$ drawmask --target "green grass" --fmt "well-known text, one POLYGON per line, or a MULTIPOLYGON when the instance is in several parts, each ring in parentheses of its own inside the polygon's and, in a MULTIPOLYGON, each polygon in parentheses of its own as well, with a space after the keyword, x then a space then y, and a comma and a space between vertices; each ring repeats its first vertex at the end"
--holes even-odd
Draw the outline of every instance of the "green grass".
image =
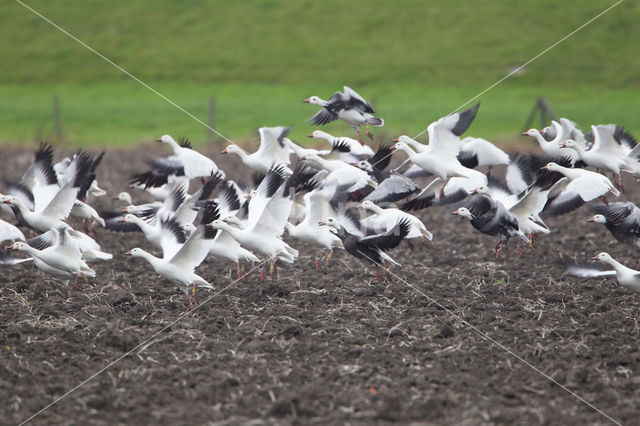
MULTIPOLYGON (((311 128, 304 122, 316 109, 300 101, 311 94, 327 97, 347 83, 373 102, 387 124, 375 134, 391 137, 401 133, 413 135, 423 130, 429 122, 454 109, 508 73, 509 67, 521 64, 614 2, 578 0, 574 2, 490 0, 467 2, 430 1, 372 2, 251 1, 234 3, 223 1, 136 1, 112 3, 93 0, 84 2, 31 0, 27 3, 206 122, 208 98, 215 97, 217 108, 215 128, 235 142, 252 138, 257 128, 264 125, 291 125, 295 139, 302 140, 311 128)), ((165 133, 188 136, 200 143, 208 140, 206 128, 137 83, 15 2, 0 4, 0 60, 3 64, 0 82, 0 142, 30 142, 53 136, 52 95, 60 95, 64 142, 80 145, 95 144, 124 145, 149 140, 165 133)), ((640 6, 635 2, 625 2, 527 67, 525 74, 513 77, 481 97, 482 108, 469 133, 493 139, 508 139, 519 132, 538 94, 545 96, 556 113, 570 117, 583 126, 593 123, 614 122, 627 125, 632 132, 640 133, 640 79, 636 78, 640 63, 634 31, 640 16, 640 6)), ((329 132, 351 135, 352 129, 337 122, 326 127, 329 132)))

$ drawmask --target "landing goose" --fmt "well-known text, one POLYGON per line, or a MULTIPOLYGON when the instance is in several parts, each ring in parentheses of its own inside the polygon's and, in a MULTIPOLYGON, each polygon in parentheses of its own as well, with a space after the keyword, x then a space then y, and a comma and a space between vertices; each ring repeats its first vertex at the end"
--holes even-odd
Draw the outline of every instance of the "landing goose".
POLYGON ((317 139, 322 139, 330 143, 332 150, 326 155, 332 159, 341 160, 348 163, 354 163, 358 161, 365 160, 373 156, 374 152, 369 146, 361 144, 358 140, 342 136, 336 137, 326 132, 319 130, 315 130, 307 137, 317 139))
POLYGON ((614 268, 611 270, 601 270, 589 265, 571 264, 566 266, 566 270, 569 275, 580 278, 592 278, 599 277, 616 276, 620 285, 640 295, 640 271, 634 270, 623 265, 617 261, 604 251, 593 257, 594 261, 602 262, 608 264, 614 268))
POLYGON ((567 213, 580 207, 585 203, 593 200, 599 197, 603 197, 610 193, 617 197, 620 195, 620 191, 616 188, 607 177, 601 174, 583 169, 564 167, 552 162, 546 165, 542 168, 553 172, 557 172, 565 176, 556 183, 551 189, 549 197, 550 201, 544 209, 552 215, 559 215, 567 213))
POLYGON ((504 165, 508 165, 510 161, 509 155, 497 147, 491 142, 482 138, 474 137, 466 137, 461 140, 461 149, 457 157, 460 162, 467 167, 471 168, 478 167, 488 167, 487 173, 491 170, 493 166, 504 165))
POLYGON ((373 136, 369 130, 369 125, 380 127, 384 125, 384 119, 371 115, 375 112, 369 103, 365 100, 351 88, 344 86, 342 92, 335 92, 329 100, 324 100, 316 96, 312 96, 304 100, 304 102, 320 106, 323 108, 307 121, 315 125, 323 125, 331 122, 337 119, 341 119, 351 126, 356 130, 358 140, 360 140, 360 126, 365 125, 367 135, 373 141, 373 136))
POLYGON ((382 282, 383 278, 378 272, 378 267, 382 267, 386 273, 386 263, 390 263, 399 266, 395 260, 384 252, 388 250, 397 247, 408 234, 410 226, 407 220, 399 220, 397 224, 387 231, 383 233, 362 237, 349 233, 335 218, 326 218, 318 223, 322 226, 328 226, 334 234, 342 240, 344 248, 350 254, 359 259, 364 260, 375 265, 375 276, 378 281, 382 282))
POLYGON ((292 151, 288 143, 285 142, 286 136, 290 129, 282 126, 276 127, 263 127, 259 129, 260 139, 260 147, 255 153, 249 154, 237 145, 228 145, 222 152, 222 154, 234 154, 238 155, 243 163, 251 169, 260 173, 267 174, 273 167, 282 165, 283 172, 289 176, 292 172, 287 166, 291 163, 289 158, 292 151))
MULTIPOLYGON (((281 239, 291 208, 293 194, 288 193, 283 168, 281 166, 269 172, 259 185, 254 195, 250 198, 248 206, 248 219, 246 224, 235 216, 230 216, 223 219, 214 220, 211 224, 215 229, 226 231, 244 247, 269 259, 272 280, 275 276, 275 266, 277 258, 293 264, 299 253, 281 239)), ((261 278, 265 280, 265 268, 261 272, 261 278)), ((294 175, 288 179, 293 179, 294 175)))
POLYGON ((87 171, 91 161, 88 156, 81 154, 73 160, 64 176, 64 181, 59 186, 51 184, 44 188, 34 183, 32 197, 35 210, 31 211, 22 198, 10 195, 0 197, 0 202, 11 205, 15 215, 26 225, 37 231, 45 232, 53 228, 59 228, 68 226, 64 221, 69 215, 81 186, 86 177, 87 171), (52 185, 57 187, 53 196, 49 197, 52 185), (42 199, 49 200, 46 204, 42 199))
POLYGON ((167 144, 172 148, 174 153, 172 157, 183 167, 185 177, 191 179, 200 177, 205 178, 219 171, 219 169, 213 161, 207 157, 194 150, 188 140, 184 140, 182 144, 177 143, 170 135, 164 135, 155 141, 167 144))
POLYGON ((576 151, 568 149, 563 149, 560 147, 560 143, 565 141, 561 123, 553 121, 552 125, 554 129, 552 134, 556 136, 548 142, 537 129, 530 129, 522 133, 523 136, 530 136, 534 138, 544 153, 556 162, 561 161, 568 160, 572 167, 577 166, 580 160, 580 156, 576 151))
POLYGON ((520 231, 518 223, 516 219, 505 207, 502 203, 496 201, 491 197, 485 194, 478 194, 473 196, 466 202, 464 207, 459 208, 451 213, 469 220, 474 228, 485 234, 500 237, 494 248, 496 256, 499 259, 502 248, 512 236, 518 236, 528 244, 529 240, 524 233, 520 231))
POLYGON ((355 166, 365 171, 377 182, 378 186, 368 195, 363 199, 371 201, 376 204, 389 204, 406 198, 420 191, 420 187, 412 180, 405 176, 392 171, 388 171, 384 170, 389 164, 392 151, 388 145, 381 145, 377 150, 373 157, 368 160, 362 160, 355 164, 355 166))
POLYGON ((620 242, 640 247, 640 209, 633 202, 614 202, 607 205, 603 204, 593 205, 589 207, 592 212, 597 213, 587 220, 590 222, 604 224, 614 237, 614 238, 620 242))
MULTIPOLYGON (((102 251, 100 245, 92 238, 84 233, 69 228, 65 228, 64 243, 75 251, 79 251, 81 255, 81 259, 88 263, 98 261, 107 261, 112 259, 112 254, 102 251)), ((43 250, 49 247, 62 244, 62 233, 57 229, 52 229, 36 237, 25 240, 28 245, 39 250, 43 250)))
POLYGON ((211 217, 215 212, 213 209, 205 210, 202 222, 198 227, 180 247, 175 253, 161 258, 155 256, 140 248, 135 248, 126 253, 133 257, 140 257, 146 260, 152 267, 156 273, 179 286, 179 287, 188 297, 189 293, 189 289, 192 289, 191 306, 196 300, 195 296, 196 286, 211 289, 214 287, 193 271, 199 266, 209 253, 209 246, 216 233, 214 229, 204 223, 211 221, 211 217))
POLYGON ((329 203, 319 191, 312 191, 303 196, 305 208, 305 215, 303 220, 296 225, 289 222, 285 224, 288 234, 292 237, 299 240, 308 242, 320 247, 322 251, 320 255, 316 260, 316 269, 320 270, 322 261, 326 259, 327 266, 328 266, 334 247, 343 248, 343 243, 337 236, 330 232, 328 228, 319 226, 319 223, 328 213, 331 209, 329 203))
POLYGON ((409 227, 408 233, 405 237, 408 241, 410 247, 414 248, 410 240, 415 238, 432 240, 433 236, 421 220, 414 216, 401 210, 394 208, 382 208, 370 201, 366 200, 359 204, 358 208, 374 213, 374 214, 363 220, 368 228, 372 228, 378 232, 385 232, 392 228, 400 221, 405 221, 409 227))

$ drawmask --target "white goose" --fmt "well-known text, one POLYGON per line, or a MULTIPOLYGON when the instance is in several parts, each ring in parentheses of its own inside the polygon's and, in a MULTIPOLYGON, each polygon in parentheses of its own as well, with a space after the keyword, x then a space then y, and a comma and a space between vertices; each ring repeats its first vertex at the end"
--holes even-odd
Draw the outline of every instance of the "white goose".
MULTIPOLYGON (((277 127, 263 127, 259 129, 260 139, 260 147, 255 153, 249 154, 237 145, 228 145, 222 152, 222 154, 236 154, 246 166, 260 173, 266 174, 275 166, 286 166, 290 164, 289 157, 292 151, 288 143, 284 141, 286 135, 290 129, 286 127, 279 126, 277 127)), ((288 175, 292 173, 290 169, 283 167, 282 170, 288 175)))
POLYGON ((552 140, 547 141, 541 133, 536 129, 530 129, 522 133, 522 135, 534 137, 537 142, 544 153, 556 161, 564 160, 568 160, 573 167, 580 160, 580 156, 576 151, 572 150, 563 149, 560 147, 560 143, 566 140, 563 130, 562 125, 556 121, 552 121, 552 125, 554 129, 552 134, 555 136, 552 140))
MULTIPOLYGON (((271 260, 270 265, 271 276, 274 277, 275 265, 277 258, 293 264, 299 253, 283 241, 281 237, 284 231, 285 224, 290 213, 292 202, 290 195, 285 193, 286 184, 280 167, 271 171, 263 180, 258 187, 255 193, 250 199, 248 207, 248 221, 244 223, 234 216, 227 217, 222 220, 216 220, 211 223, 213 227, 227 232, 244 247, 271 260)), ((261 278, 265 279, 265 269, 261 273, 261 278)))
MULTIPOLYGON (((422 240, 425 238, 430 241, 433 239, 433 234, 429 231, 421 220, 414 216, 401 210, 394 208, 381 208, 372 202, 367 200, 359 204, 357 207, 374 213, 375 214, 365 219, 364 223, 367 228, 374 229, 375 233, 384 233, 391 229, 400 221, 406 222, 409 228, 405 239, 409 240, 419 238, 422 240)), ((410 247, 413 248, 413 245, 408 241, 410 247)))
POLYGON ((181 164, 184 169, 184 175, 189 179, 200 177, 207 177, 219 171, 219 169, 215 163, 210 159, 191 148, 190 145, 186 146, 182 146, 175 141, 170 135, 165 135, 155 140, 158 142, 168 144, 173 149, 174 155, 173 157, 181 164))
POLYGON ((560 215, 571 211, 594 199, 605 196, 610 193, 617 197, 620 195, 620 191, 616 188, 607 177, 601 174, 587 170, 575 168, 567 168, 552 162, 544 166, 543 169, 558 172, 566 177, 561 179, 550 189, 550 196, 551 202, 546 207, 552 215, 560 215))
POLYGON ((333 159, 341 160, 348 163, 353 163, 371 158, 374 154, 373 150, 369 146, 361 144, 359 141, 348 137, 336 137, 326 132, 319 130, 315 130, 307 137, 317 139, 322 139, 330 143, 332 150, 329 155, 333 159))
POLYGON ((304 219, 296 225, 289 222, 285 224, 286 229, 290 236, 299 240, 308 242, 321 247, 322 251, 320 255, 316 260, 316 269, 320 270, 322 260, 326 258, 326 263, 329 267, 329 261, 335 247, 344 248, 341 239, 335 235, 325 226, 320 226, 319 222, 328 216, 331 209, 328 202, 319 191, 312 191, 303 196, 305 211, 304 219))
POLYGON ((613 267, 613 270, 601 270, 588 265, 575 265, 571 264, 566 267, 567 273, 575 277, 584 278, 588 278, 612 276, 616 276, 620 285, 640 295, 640 271, 634 270, 623 265, 604 251, 593 257, 593 260, 608 264, 613 267))
POLYGON ((177 285, 188 296, 190 287, 192 290, 192 297, 190 301, 192 305, 196 300, 195 295, 196 287, 213 288, 207 281, 195 273, 194 271, 202 262, 207 256, 211 242, 216 233, 214 229, 203 223, 208 220, 206 211, 202 223, 198 227, 180 247, 173 255, 166 256, 159 258, 151 254, 140 248, 135 248, 126 253, 134 257, 140 257, 146 260, 153 268, 155 272, 177 285))
POLYGON ((88 156, 81 154, 74 159, 69 166, 60 185, 48 184, 44 186, 36 183, 40 181, 36 178, 33 188, 32 198, 34 202, 34 211, 29 208, 22 197, 11 195, 0 197, 0 202, 10 204, 19 220, 31 228, 44 233, 50 229, 69 226, 63 221, 68 217, 75 202, 80 187, 85 179, 91 161, 88 156), (53 191, 53 197, 50 196, 53 191))

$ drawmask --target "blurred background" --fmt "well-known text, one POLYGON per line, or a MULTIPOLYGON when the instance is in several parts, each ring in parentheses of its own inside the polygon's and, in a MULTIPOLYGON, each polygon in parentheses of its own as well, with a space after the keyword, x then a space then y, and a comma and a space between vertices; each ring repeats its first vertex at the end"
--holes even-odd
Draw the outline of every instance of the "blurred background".
MULTIPOLYGON (((388 140, 401 134, 416 135, 432 121, 452 111, 615 2, 598 0, 550 1, 540 0, 406 1, 199 1, 162 1, 130 0, 126 2, 23 0, 27 4, 234 141, 246 144, 255 143, 258 126, 293 125, 292 139, 302 143, 313 128, 305 122, 319 108, 301 102, 313 94, 326 99, 347 84, 372 103, 386 127, 372 129, 378 140, 388 140)), ((197 144, 224 143, 215 134, 19 4, 10 0, 0 5, 0 143, 26 144, 44 140, 80 146, 130 146, 151 141, 162 134, 188 137, 197 144)), ((640 62, 637 27, 640 17, 640 4, 627 0, 480 98, 481 109, 468 134, 507 144, 526 144, 518 136, 541 95, 555 114, 573 119, 584 129, 591 124, 615 122, 640 136, 640 62)), ((337 121, 323 129, 336 135, 354 136, 353 129, 337 121)), ((532 126, 542 127, 538 115, 532 126)))

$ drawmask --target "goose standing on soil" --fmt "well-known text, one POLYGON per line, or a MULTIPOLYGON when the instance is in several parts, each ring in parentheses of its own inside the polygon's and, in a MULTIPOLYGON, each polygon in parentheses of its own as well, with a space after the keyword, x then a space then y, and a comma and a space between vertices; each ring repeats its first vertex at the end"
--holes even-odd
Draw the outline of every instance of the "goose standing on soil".
POLYGON ((566 177, 559 180, 551 189, 551 193, 560 194, 554 197, 546 208, 551 215, 559 215, 567 213, 580 207, 585 203, 602 196, 605 201, 606 194, 611 193, 618 198, 620 191, 616 188, 607 177, 601 174, 587 170, 575 168, 567 168, 552 162, 546 165, 542 168, 553 172, 558 172, 566 177))
POLYGON ((592 258, 592 260, 608 264, 614 268, 611 270, 601 270, 590 265, 575 265, 571 264, 566 266, 566 270, 569 275, 580 278, 590 278, 612 276, 616 276, 620 285, 640 295, 640 271, 634 270, 623 265, 617 261, 606 252, 602 252, 592 258))
POLYGON ((209 247, 213 238, 215 237, 217 231, 204 223, 210 222, 214 214, 216 213, 215 208, 205 210, 201 224, 197 228, 173 255, 165 256, 159 258, 151 254, 140 248, 135 248, 126 253, 131 256, 144 258, 153 268, 156 273, 160 275, 179 286, 179 288, 189 297, 189 289, 192 289, 192 296, 190 299, 191 307, 196 300, 195 293, 196 287, 213 288, 208 282, 194 272, 195 268, 199 266, 206 257, 209 252, 209 247))
POLYGON ((290 128, 279 126, 277 127, 263 127, 259 129, 260 139, 260 147, 255 153, 249 154, 237 145, 228 145, 222 152, 222 154, 236 154, 246 166, 253 170, 266 175, 273 167, 280 166, 284 166, 282 169, 288 176, 293 172, 287 167, 290 163, 290 155, 292 151, 288 143, 285 142, 286 136, 290 128))
MULTIPOLYGON (((191 179, 200 177, 205 178, 219 171, 219 169, 213 161, 207 157, 194 150, 188 140, 184 140, 182 144, 177 143, 170 135, 164 135, 155 141, 167 144, 173 149, 174 155, 171 157, 183 167, 184 175, 186 178, 191 179)), ((220 171, 224 175, 224 172, 220 171)))
POLYGON ((402 220, 386 232, 363 237, 351 234, 335 218, 326 218, 318 223, 322 226, 328 226, 335 235, 341 239, 345 250, 356 258, 375 264, 375 276, 378 281, 382 282, 383 278, 378 272, 378 267, 382 267, 384 272, 386 272, 386 262, 399 266, 395 260, 384 252, 388 250, 397 247, 408 234, 410 226, 407 220, 402 220))
POLYGON ((327 101, 315 96, 305 99, 304 102, 320 106, 323 108, 307 121, 315 125, 323 125, 331 122, 337 119, 341 119, 351 126, 356 130, 358 140, 360 140, 360 126, 365 125, 367 135, 373 141, 373 136, 369 130, 369 125, 380 127, 384 125, 384 119, 372 116, 375 112, 369 103, 353 90, 347 86, 343 86, 344 92, 337 92, 327 101))

